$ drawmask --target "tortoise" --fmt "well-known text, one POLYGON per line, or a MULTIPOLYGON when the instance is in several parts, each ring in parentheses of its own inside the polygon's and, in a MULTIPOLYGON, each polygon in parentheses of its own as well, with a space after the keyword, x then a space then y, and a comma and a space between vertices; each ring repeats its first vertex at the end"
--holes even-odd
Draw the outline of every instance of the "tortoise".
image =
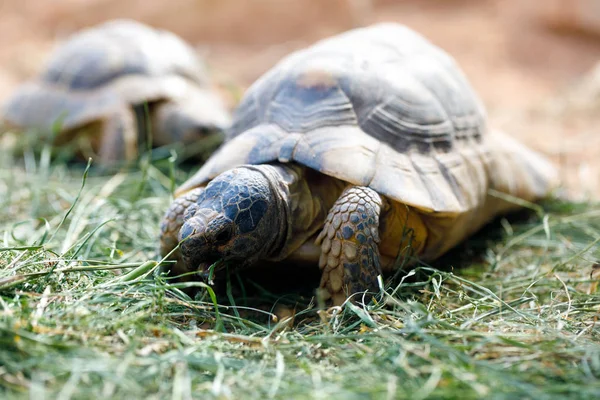
POLYGON ((264 262, 275 262, 282 280, 286 278, 285 266, 300 264, 318 266, 323 271, 317 294, 337 306, 356 293, 371 294, 380 290, 380 275, 395 270, 399 260, 433 260, 448 251, 497 215, 518 208, 518 202, 508 201, 512 197, 533 201, 548 195, 556 184, 556 171, 549 161, 500 131, 488 129, 484 106, 453 59, 418 33, 396 23, 381 23, 332 36, 284 58, 249 88, 236 110, 225 142, 192 177, 179 187, 161 225, 160 253, 177 261, 165 270, 182 280, 201 279, 211 264, 221 260, 241 268, 264 262))
POLYGON ((230 115, 222 100, 211 87, 206 67, 191 47, 173 33, 153 28, 133 20, 117 19, 77 32, 56 49, 38 78, 20 86, 3 106, 2 115, 4 129, 29 130, 50 134, 59 126, 55 144, 61 144, 76 140, 88 140, 93 153, 97 153, 101 163, 107 164, 115 161, 135 159, 151 130, 152 145, 157 147, 177 142, 192 144, 209 137, 216 142, 222 142, 222 132, 230 122, 230 115))

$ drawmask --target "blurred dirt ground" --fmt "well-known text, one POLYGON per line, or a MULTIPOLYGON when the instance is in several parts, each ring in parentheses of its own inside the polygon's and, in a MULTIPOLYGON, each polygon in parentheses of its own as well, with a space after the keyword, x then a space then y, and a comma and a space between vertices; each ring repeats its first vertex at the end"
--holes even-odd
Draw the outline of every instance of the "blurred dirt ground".
POLYGON ((533 147, 549 155, 560 165, 564 182, 572 197, 600 197, 600 68, 594 79, 592 69, 600 59, 600 0, 548 0, 540 1, 504 0, 180 0, 169 2, 146 0, 5 0, 0 2, 0 101, 6 98, 14 87, 37 72, 57 41, 81 28, 114 18, 131 18, 175 32, 194 45, 204 54, 218 82, 223 86, 246 87, 284 55, 319 39, 355 27, 381 21, 401 22, 417 30, 455 57, 487 105, 492 125, 504 129, 533 147))

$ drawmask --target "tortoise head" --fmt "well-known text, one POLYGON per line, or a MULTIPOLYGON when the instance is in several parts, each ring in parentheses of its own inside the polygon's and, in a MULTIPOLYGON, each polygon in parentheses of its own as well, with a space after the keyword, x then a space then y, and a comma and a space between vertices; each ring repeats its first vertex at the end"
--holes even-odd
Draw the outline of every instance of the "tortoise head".
POLYGON ((181 142, 187 145, 194 144, 209 137, 218 137, 222 140, 222 133, 230 126, 230 116, 223 103, 215 94, 205 90, 198 89, 194 94, 181 99, 173 99, 158 103, 154 106, 152 127, 154 135, 154 141, 156 145, 164 145, 176 142, 181 142))
POLYGON ((246 166, 233 169, 223 173, 211 181, 195 203, 187 209, 184 218, 184 223, 179 233, 180 249, 186 269, 200 273, 206 272, 209 266, 218 260, 231 261, 237 266, 247 266, 269 255, 279 247, 287 230, 286 212, 280 195, 268 175, 261 172, 261 166, 246 166))

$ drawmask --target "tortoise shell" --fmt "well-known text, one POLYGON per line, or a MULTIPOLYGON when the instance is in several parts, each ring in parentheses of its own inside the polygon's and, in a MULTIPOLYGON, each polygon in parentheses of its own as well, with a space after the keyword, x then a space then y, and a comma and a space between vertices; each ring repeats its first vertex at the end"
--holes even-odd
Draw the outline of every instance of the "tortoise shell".
MULTIPOLYGON (((226 142, 197 173, 179 188, 178 195, 204 184, 222 172, 243 164, 258 164, 272 162, 295 162, 355 185, 367 186, 392 199, 425 212, 454 216, 481 206, 490 186, 491 163, 485 112, 481 102, 452 58, 418 34, 403 25, 384 23, 350 31, 321 41, 306 49, 294 53, 285 58, 250 87, 238 107, 226 142)), ((539 177, 539 192, 546 190, 546 177, 539 177)), ((524 150, 516 144, 516 151, 524 150)))
POLYGON ((40 81, 74 90, 90 90, 103 86, 120 77, 128 75, 161 76, 173 74, 182 76, 200 84, 208 83, 205 69, 189 46, 178 37, 169 32, 158 30, 132 20, 113 20, 95 27, 82 31, 71 38, 53 53, 40 77, 40 81))
MULTIPOLYGON (((125 104, 136 105, 157 100, 191 97, 202 98, 208 95, 196 89, 208 85, 209 81, 205 67, 192 48, 177 36, 169 32, 155 29, 135 21, 122 19, 110 21, 74 34, 54 52, 38 78, 19 87, 3 106, 3 119, 10 125, 20 127, 32 127, 50 130, 59 118, 63 131, 76 128, 116 111, 125 104)), ((228 125, 229 117, 224 110, 214 119, 228 125)))

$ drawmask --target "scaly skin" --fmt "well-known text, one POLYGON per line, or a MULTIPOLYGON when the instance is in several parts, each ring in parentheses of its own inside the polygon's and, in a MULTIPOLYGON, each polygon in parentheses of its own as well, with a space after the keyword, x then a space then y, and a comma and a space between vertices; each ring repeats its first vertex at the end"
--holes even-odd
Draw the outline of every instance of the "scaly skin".
POLYGON ((385 203, 380 195, 368 187, 353 186, 345 189, 330 211, 325 222, 323 229, 317 238, 316 244, 321 246, 321 256, 319 262, 319 266, 323 272, 320 287, 325 300, 330 299, 336 305, 343 303, 350 295, 366 291, 373 292, 378 292, 378 276, 382 274, 379 249, 379 219, 380 213, 385 203))
MULTIPOLYGON (((201 187, 192 190, 175 199, 166 212, 161 223, 160 244, 160 251, 161 257, 166 257, 178 244, 178 234, 184 222, 185 211, 193 204, 195 204, 199 196, 204 192, 205 188, 201 187)), ((169 268, 173 277, 190 271, 186 269, 181 257, 180 250, 176 249, 167 259, 176 261, 175 266, 164 268, 169 268)))

